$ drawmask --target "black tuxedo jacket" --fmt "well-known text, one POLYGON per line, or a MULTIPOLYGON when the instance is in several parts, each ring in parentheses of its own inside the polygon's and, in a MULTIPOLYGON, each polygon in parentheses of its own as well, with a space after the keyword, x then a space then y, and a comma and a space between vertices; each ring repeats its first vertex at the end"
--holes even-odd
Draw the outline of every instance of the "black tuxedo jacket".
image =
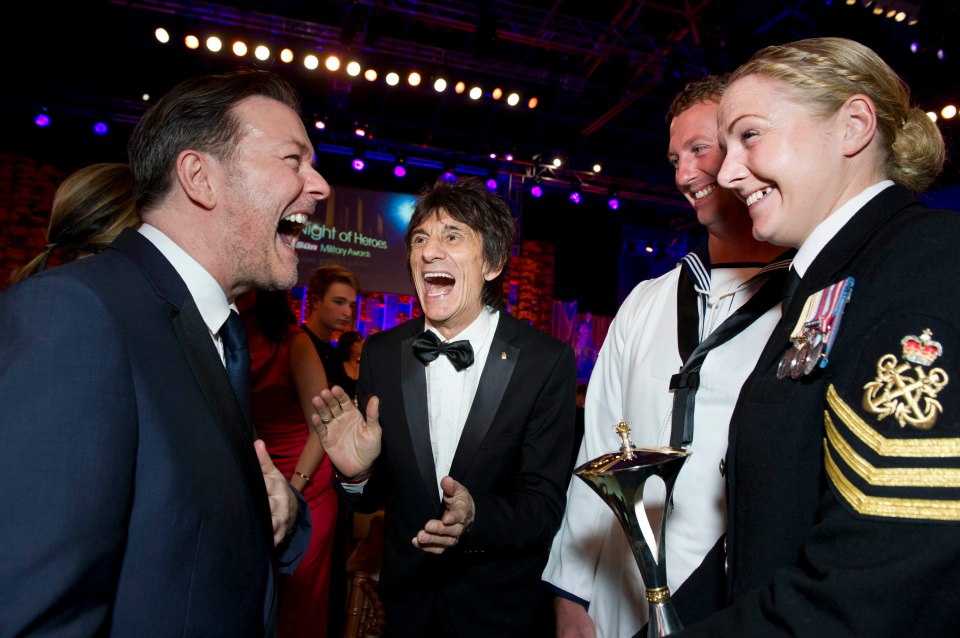
POLYGON ((960 619, 955 593, 960 590, 960 347, 960 214, 926 209, 901 187, 886 188, 858 212, 824 248, 809 268, 744 387, 731 421, 727 468, 729 523, 725 558, 719 545, 676 596, 682 619, 688 625, 705 611, 696 604, 718 598, 709 583, 724 585, 728 607, 679 635, 689 636, 957 636, 960 619), (808 296, 851 275, 856 281, 827 364, 799 380, 777 379, 776 370, 808 296), (931 364, 916 364, 904 358, 904 342, 929 329, 941 352, 931 364), (892 413, 882 416, 868 395, 871 382, 889 383, 892 413), (898 418, 915 409, 936 413, 935 422, 925 430, 898 418), (920 392, 920 384, 900 393, 919 378, 940 379, 950 378, 938 391, 920 392), (889 356, 897 361, 899 382, 890 375, 889 356))
MULTIPOLYGON (((269 509, 263 480, 252 445, 254 432, 244 419, 208 331, 182 279, 156 248, 136 231, 126 231, 106 252, 28 278, 0 296, 0 501, 0 523, 0 635, 116 636, 161 635, 249 637, 269 634, 274 602, 273 547, 269 509)), ((305 537, 302 533, 281 559, 286 563, 303 553, 305 537)))
POLYGON ((571 348, 501 311, 485 367, 449 473, 470 491, 476 506, 475 522, 456 547, 437 557, 412 546, 412 539, 428 520, 441 518, 442 509, 429 434, 425 367, 413 355, 411 342, 425 328, 422 317, 368 338, 361 361, 360 406, 375 394, 381 399, 382 451, 360 499, 352 504, 363 512, 386 506, 381 594, 386 610, 388 636, 439 636, 430 620, 440 605, 450 612, 456 636, 535 636, 548 632, 553 612, 539 578, 546 561, 548 544, 559 524, 565 503, 566 474, 574 440, 575 366, 571 348))

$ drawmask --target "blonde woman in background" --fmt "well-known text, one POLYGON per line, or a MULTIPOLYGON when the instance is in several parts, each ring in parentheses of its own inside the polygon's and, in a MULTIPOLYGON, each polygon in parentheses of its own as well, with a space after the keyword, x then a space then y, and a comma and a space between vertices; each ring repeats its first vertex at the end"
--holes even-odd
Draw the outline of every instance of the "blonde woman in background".
POLYGON ((16 282, 45 269, 55 252, 58 264, 94 254, 104 249, 126 228, 139 226, 140 222, 136 209, 132 178, 127 163, 100 163, 85 167, 68 176, 58 188, 54 196, 49 225, 46 234, 46 247, 42 252, 11 275, 11 281, 16 282))

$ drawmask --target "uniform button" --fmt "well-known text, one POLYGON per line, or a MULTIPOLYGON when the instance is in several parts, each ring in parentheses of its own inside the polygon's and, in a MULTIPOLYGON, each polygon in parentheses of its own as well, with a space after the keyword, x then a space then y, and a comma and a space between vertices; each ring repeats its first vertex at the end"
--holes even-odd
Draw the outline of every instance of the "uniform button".
POLYGON ((724 568, 725 574, 726 576, 729 572, 729 559, 727 556, 724 561, 724 568))
POLYGON ((726 466, 725 459, 721 459, 719 465, 719 471, 722 477, 725 477, 726 473, 726 466))

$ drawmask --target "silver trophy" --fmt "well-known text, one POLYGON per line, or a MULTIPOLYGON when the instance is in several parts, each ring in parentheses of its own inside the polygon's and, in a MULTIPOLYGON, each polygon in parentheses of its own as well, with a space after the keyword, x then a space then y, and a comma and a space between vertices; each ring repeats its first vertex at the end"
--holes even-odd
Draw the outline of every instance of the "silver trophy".
POLYGON ((622 422, 615 427, 621 439, 620 451, 603 455, 577 468, 574 473, 587 483, 613 510, 626 533, 646 587, 646 596, 649 608, 647 638, 660 637, 679 631, 682 626, 670 600, 670 593, 667 583, 665 557, 665 537, 667 512, 677 477, 690 452, 667 448, 637 448, 629 440, 630 425, 622 422), (652 476, 659 476, 665 484, 664 513, 656 539, 657 558, 654 557, 644 535, 636 513, 636 506, 643 498, 644 484, 652 476))

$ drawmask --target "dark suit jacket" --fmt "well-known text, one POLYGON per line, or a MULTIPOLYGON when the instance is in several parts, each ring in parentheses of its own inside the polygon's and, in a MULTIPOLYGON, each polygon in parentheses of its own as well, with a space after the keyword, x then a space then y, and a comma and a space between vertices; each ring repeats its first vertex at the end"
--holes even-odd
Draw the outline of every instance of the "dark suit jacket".
MULTIPOLYGON (((729 522, 726 586, 730 604, 724 611, 684 631, 683 636, 957 636, 960 618, 955 592, 960 589, 960 483, 952 475, 960 469, 960 214, 926 209, 901 187, 889 187, 865 205, 824 248, 808 269, 744 388, 731 422, 727 466, 729 522), (911 335, 919 337, 926 328, 942 346, 942 355, 929 366, 908 363, 900 372, 909 378, 943 369, 951 380, 936 396, 943 410, 930 430, 899 424, 894 414, 883 418, 866 406, 867 384, 882 376, 878 366, 887 354, 906 364, 901 341, 911 335), (776 379, 776 370, 807 296, 851 275, 856 282, 826 367, 796 381, 776 379)), ((721 551, 713 553, 688 582, 704 584, 724 581, 721 551)), ((712 598, 709 589, 683 586, 676 602, 712 598)), ((922 407, 929 407, 929 395, 918 398, 922 407)), ((680 613, 685 624, 697 617, 680 613)))
POLYGON ((381 586, 388 635, 421 637, 439 635, 429 620, 439 604, 450 611, 457 636, 537 636, 551 621, 550 601, 540 582, 549 542, 560 522, 565 502, 565 483, 574 436, 575 366, 571 348, 502 312, 478 388, 449 474, 469 489, 476 506, 475 522, 456 547, 437 557, 412 546, 412 539, 428 520, 440 518, 442 511, 428 427, 425 368, 412 354, 411 340, 425 328, 422 317, 368 338, 361 361, 360 406, 374 394, 381 399, 382 451, 360 500, 352 504, 361 511, 371 511, 386 505, 385 540, 381 586))
MULTIPOLYGON (((127 231, 104 253, 33 276, 0 295, 0 398, 0 537, 0 635, 116 636, 264 636, 274 601, 271 524, 263 479, 252 447, 253 431, 245 422, 208 331, 182 279, 150 242, 134 231, 127 231)), ((298 555, 304 547, 294 547, 283 559, 298 555)))

